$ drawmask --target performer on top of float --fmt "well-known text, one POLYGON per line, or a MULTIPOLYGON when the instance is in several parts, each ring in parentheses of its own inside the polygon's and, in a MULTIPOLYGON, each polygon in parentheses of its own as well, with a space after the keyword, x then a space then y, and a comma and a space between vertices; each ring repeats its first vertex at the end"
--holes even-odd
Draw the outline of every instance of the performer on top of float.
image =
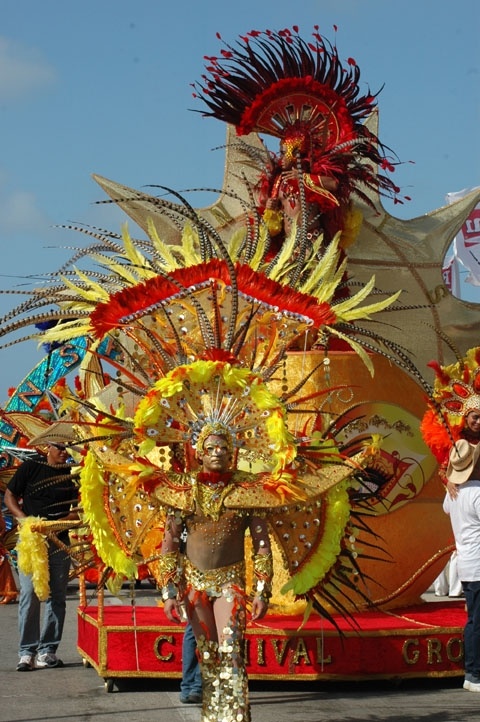
POLYGON ((288 235, 294 221, 305 228, 296 252, 307 259, 313 240, 322 232, 327 245, 338 231, 343 231, 342 247, 346 247, 355 239, 362 217, 352 204, 353 194, 372 208, 371 191, 394 198, 396 202, 404 202, 398 197, 399 189, 382 171, 394 171, 392 153, 364 123, 376 108, 375 95, 359 91, 360 70, 351 57, 344 66, 339 59, 337 48, 319 34, 317 25, 309 42, 301 38, 296 27, 279 31, 252 31, 241 37, 234 47, 224 42, 220 57, 207 56, 206 75, 195 85, 196 93, 209 109, 204 114, 234 125, 239 136, 254 132, 278 138, 280 142, 280 159, 274 155, 259 184, 259 209, 271 236, 288 235))

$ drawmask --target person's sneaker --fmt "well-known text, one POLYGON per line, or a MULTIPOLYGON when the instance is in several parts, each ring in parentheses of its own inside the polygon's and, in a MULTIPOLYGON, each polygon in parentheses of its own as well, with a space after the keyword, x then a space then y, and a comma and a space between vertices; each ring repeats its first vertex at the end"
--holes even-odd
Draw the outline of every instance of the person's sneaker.
POLYGON ((189 693, 180 693, 179 697, 181 704, 197 704, 202 702, 202 692, 191 692, 189 693))
POLYGON ((54 668, 63 666, 63 662, 53 653, 44 653, 37 656, 36 667, 40 669, 49 668, 54 668))
POLYGON ((470 679, 466 677, 463 686, 464 689, 473 692, 480 692, 480 679, 478 678, 472 678, 470 679))
POLYGON ((23 671, 31 671, 35 669, 34 660, 35 659, 33 655, 22 655, 20 658, 15 671, 25 672, 23 671))

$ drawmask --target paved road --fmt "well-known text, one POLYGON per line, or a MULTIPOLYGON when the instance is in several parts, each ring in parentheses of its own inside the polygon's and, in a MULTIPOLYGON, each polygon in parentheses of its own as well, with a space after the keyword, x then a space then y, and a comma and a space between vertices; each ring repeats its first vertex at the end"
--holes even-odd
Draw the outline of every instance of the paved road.
MULTIPOLYGON (((15 671, 17 656, 17 605, 0 606, 1 643, 0 648, 0 722, 200 722, 199 707, 180 704, 178 697, 178 680, 123 680, 119 689, 107 694, 103 682, 94 669, 84 667, 76 649, 76 610, 78 599, 76 588, 72 587, 68 596, 66 629, 59 653, 66 666, 60 669, 42 670, 21 674, 15 671)), ((449 679, 407 680, 397 683, 381 681, 375 682, 251 682, 252 720, 256 722, 410 722, 416 720, 427 722, 478 722, 480 718, 480 695, 464 691, 458 678, 449 679)))

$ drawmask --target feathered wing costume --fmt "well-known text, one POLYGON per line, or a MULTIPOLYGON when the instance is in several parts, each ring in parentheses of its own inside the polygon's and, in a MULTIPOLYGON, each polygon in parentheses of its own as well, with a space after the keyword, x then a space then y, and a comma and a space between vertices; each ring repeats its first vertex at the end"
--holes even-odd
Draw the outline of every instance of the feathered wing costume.
MULTIPOLYGON (((302 399, 301 389, 307 378, 284 379, 282 360, 289 346, 310 331, 337 334, 346 339, 370 363, 361 346, 357 322, 354 335, 348 336, 349 324, 391 304, 397 295, 370 302, 368 296, 373 283, 335 306, 330 303, 340 281, 334 242, 320 261, 307 267, 299 290, 278 281, 285 262, 266 268, 262 261, 262 234, 256 240, 257 257, 244 264, 241 244, 234 260, 218 243, 217 256, 202 262, 202 243, 219 241, 214 232, 206 233, 200 218, 197 226, 186 222, 183 245, 173 250, 163 245, 154 232, 149 240, 133 241, 125 229, 122 246, 99 234, 91 254, 102 268, 55 275, 56 286, 48 295, 42 291, 28 302, 29 315, 11 322, 9 329, 47 320, 53 325, 39 335, 45 341, 60 343, 80 337, 90 338, 90 349, 82 365, 77 394, 63 401, 77 432, 90 449, 84 463, 81 487, 82 504, 99 556, 119 575, 133 576, 138 560, 149 559, 154 570, 162 524, 157 509, 160 496, 155 469, 183 472, 193 468, 193 442, 204 420, 218 418, 236 429, 238 463, 258 473, 257 509, 272 512, 272 526, 294 578, 300 581, 302 569, 309 569, 299 588, 304 595, 319 582, 325 588, 341 554, 351 557, 351 585, 358 581, 358 565, 350 543, 352 496, 358 486, 352 475, 361 469, 356 461, 347 467, 331 435, 311 441, 304 422, 298 435, 298 410, 317 421, 325 389, 302 399), (313 519, 302 539, 294 517, 287 522, 292 531, 282 531, 286 511, 302 515, 307 507, 313 519), (110 380, 97 363, 101 361, 117 376, 110 380), (46 304, 56 303, 58 310, 42 312, 46 304), (152 487, 156 488, 154 506, 148 498, 152 487)), ((347 581, 345 559, 338 566, 347 581)))
MULTIPOLYGON (((2 336, 36 323, 44 327, 36 337, 55 345, 86 338, 88 346, 76 391, 62 403, 88 452, 82 462, 81 495, 83 509, 98 555, 120 577, 134 577, 139 561, 146 561, 155 575, 165 508, 199 502, 188 476, 195 473, 194 444, 203 425, 218 422, 228 427, 235 442, 237 467, 244 473, 222 501, 226 508, 253 509, 267 517, 291 577, 286 586, 299 596, 311 598, 324 615, 333 607, 345 613, 349 589, 359 590, 361 554, 369 554, 368 530, 361 514, 368 492, 360 480, 369 455, 337 447, 334 435, 342 420, 321 424, 322 399, 329 389, 302 395, 308 375, 288 380, 283 362, 290 347, 308 348, 312 339, 327 346, 329 337, 342 339, 371 367, 369 350, 387 355, 419 377, 403 349, 382 339, 367 327, 372 315, 393 305, 399 295, 380 294, 373 278, 363 287, 340 293, 347 284, 339 234, 321 251, 322 237, 308 238, 305 215, 272 257, 270 232, 253 201, 243 225, 225 243, 219 232, 175 192, 180 203, 149 197, 153 212, 173 218, 182 233, 181 243, 172 247, 161 240, 152 221, 147 224, 148 239, 132 239, 125 227, 122 235, 86 228, 79 229, 94 240, 53 276, 51 286, 37 291, 1 321, 2 336), (73 267, 83 259, 88 261, 84 270, 73 267)), ((343 69, 334 51, 316 33, 314 47, 287 31, 246 38, 244 52, 224 51, 231 70, 211 58, 213 83, 206 79, 202 93, 214 116, 235 124, 241 133, 255 130, 277 135, 294 157, 308 149, 310 181, 330 173, 337 179, 339 203, 347 203, 352 193, 365 194, 370 188, 396 194, 396 187, 376 169, 388 165, 377 138, 360 123, 373 106, 372 96, 359 96, 357 66, 343 69)), ((307 191, 300 182, 302 199, 307 191)))

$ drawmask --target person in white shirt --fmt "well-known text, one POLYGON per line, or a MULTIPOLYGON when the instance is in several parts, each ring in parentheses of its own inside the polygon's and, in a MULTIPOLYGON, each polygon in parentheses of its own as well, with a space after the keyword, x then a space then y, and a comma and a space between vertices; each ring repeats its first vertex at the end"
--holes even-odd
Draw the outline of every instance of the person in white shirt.
MULTIPOLYGON (((461 581, 467 607, 467 620, 464 631, 464 644, 465 672, 464 689, 474 692, 480 692, 480 459, 480 442, 475 444, 465 439, 459 439, 452 448, 446 473, 449 487, 454 486, 455 492, 446 494, 443 506, 445 512, 449 515, 456 543, 458 575, 461 581)), ((478 410, 468 413, 466 420, 468 426, 469 421, 468 416, 480 417, 478 410)), ((480 436, 480 428, 476 433, 480 436)))

